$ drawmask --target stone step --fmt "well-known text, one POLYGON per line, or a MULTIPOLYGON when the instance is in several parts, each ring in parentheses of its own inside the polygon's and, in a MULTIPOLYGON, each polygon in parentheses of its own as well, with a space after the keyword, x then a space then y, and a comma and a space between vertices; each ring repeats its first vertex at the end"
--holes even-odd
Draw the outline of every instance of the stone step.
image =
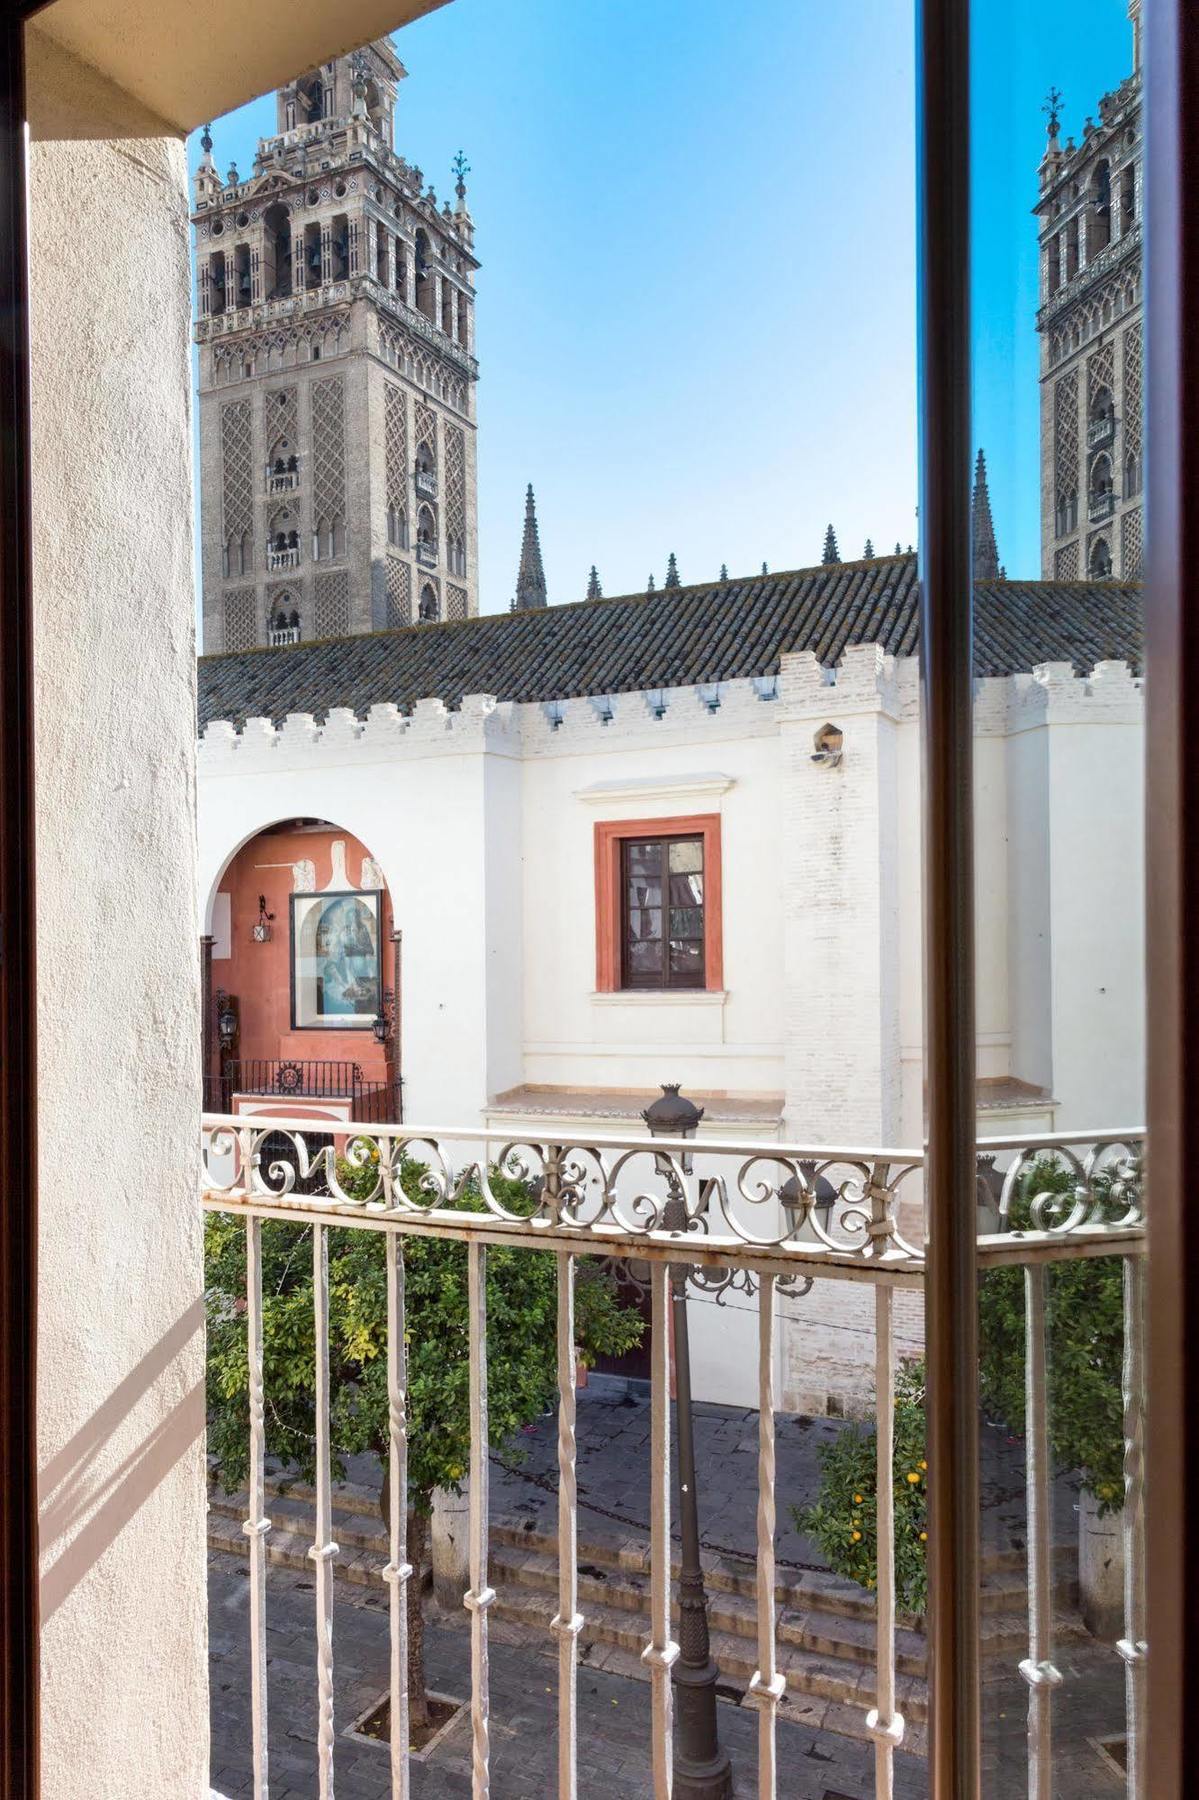
MULTIPOLYGON (((1028 1586, 1021 1552, 1003 1552, 984 1559, 980 1599, 986 1651, 1017 1650, 1028 1630, 1028 1586)), ((650 1547, 647 1540, 632 1534, 619 1545, 580 1537, 578 1560, 579 1577, 602 1585, 591 1591, 617 1605, 641 1610, 650 1572, 650 1547)), ((860 1622, 873 1632, 875 1601, 862 1588, 827 1569, 781 1573, 773 1590, 781 1614, 824 1615, 860 1622)), ((357 1552, 374 1552, 387 1562, 387 1539, 378 1507, 378 1490, 337 1482, 332 1496, 338 1543, 357 1552)), ((509 1551, 521 1559, 538 1556, 550 1565, 544 1581, 556 1583, 557 1542, 553 1534, 491 1518, 490 1529, 491 1558, 509 1551)), ((753 1562, 703 1550, 704 1580, 713 1607, 724 1597, 739 1597, 756 1605, 756 1573, 753 1562)), ((311 1540, 311 1486, 301 1481, 286 1482, 267 1476, 266 1491, 271 1519, 311 1540)), ((1066 1634, 1078 1633, 1077 1553, 1059 1546, 1056 1553, 1055 1609, 1066 1634)), ((248 1513, 246 1494, 225 1494, 213 1484, 208 1496, 212 1511, 241 1519, 248 1513)), ((922 1619, 899 1613, 900 1636, 922 1637, 922 1619)), ((672 1548, 672 1573, 679 1576, 679 1550, 672 1548)), ((742 1619, 740 1608, 731 1605, 726 1615, 742 1619)))

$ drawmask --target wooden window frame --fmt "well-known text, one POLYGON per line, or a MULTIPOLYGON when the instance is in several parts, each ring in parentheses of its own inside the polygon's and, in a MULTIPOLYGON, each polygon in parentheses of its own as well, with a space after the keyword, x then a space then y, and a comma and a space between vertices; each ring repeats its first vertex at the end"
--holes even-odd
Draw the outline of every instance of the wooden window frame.
POLYGON ((707 814, 595 822, 594 833, 596 943, 596 992, 675 998, 723 990, 723 950, 721 814, 707 814), (695 987, 626 988, 623 984, 623 927, 622 864, 623 844, 632 838, 697 837, 703 839, 705 936, 704 982, 695 987))

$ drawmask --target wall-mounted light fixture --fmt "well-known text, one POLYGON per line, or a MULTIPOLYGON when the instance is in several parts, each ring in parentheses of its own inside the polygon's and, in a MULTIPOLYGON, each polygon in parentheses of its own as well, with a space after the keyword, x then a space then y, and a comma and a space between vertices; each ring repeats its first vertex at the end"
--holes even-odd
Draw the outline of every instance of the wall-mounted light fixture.
POLYGON ((221 987, 216 993, 215 998, 218 1033, 221 1043, 227 1045, 236 1037, 238 1030, 238 1012, 232 997, 221 987))
POLYGON ((843 752, 843 734, 840 728, 831 723, 827 723, 814 734, 814 752, 811 759, 814 763, 828 767, 835 767, 841 763, 843 752))
POLYGON ((276 914, 267 910, 267 903, 264 895, 260 894, 259 899, 259 915, 257 921, 252 925, 251 932, 252 941, 259 943, 265 943, 271 940, 272 934, 272 925, 276 914))
POLYGON ((372 1031, 376 1041, 381 1045, 386 1045, 390 1040, 394 1019, 394 997, 391 989, 385 988, 382 995, 381 1006, 372 1023, 372 1031))

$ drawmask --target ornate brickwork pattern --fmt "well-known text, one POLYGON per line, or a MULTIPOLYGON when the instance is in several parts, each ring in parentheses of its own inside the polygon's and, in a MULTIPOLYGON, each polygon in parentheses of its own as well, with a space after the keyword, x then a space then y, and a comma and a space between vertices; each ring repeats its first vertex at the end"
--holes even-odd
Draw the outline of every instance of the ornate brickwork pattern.
POLYGON ((1055 504, 1060 509, 1067 500, 1078 493, 1079 479, 1078 370, 1067 372, 1057 383, 1054 392, 1054 446, 1055 504))
POLYGON ((394 630, 411 624, 411 569, 409 564, 397 558, 389 557, 386 566, 386 628, 394 630))
POLYGON ((406 398, 403 390, 389 382, 384 382, 384 397, 385 476, 386 504, 401 513, 406 510, 408 460, 406 398))
POLYGON ((1143 340, 1142 325, 1137 321, 1125 331, 1123 341, 1124 388, 1123 398, 1124 454, 1140 457, 1142 448, 1143 394, 1143 340))
POLYGON ((349 633, 349 573, 343 569, 319 574, 316 578, 314 588, 314 634, 318 639, 343 636, 349 633))
POLYGON ((1077 542, 1060 547, 1055 553, 1054 577, 1057 581, 1076 581, 1079 576, 1079 548, 1077 542))
POLYGON ((255 611, 255 590, 251 588, 240 588, 224 593, 224 650, 229 652, 253 649, 257 642, 255 611))
POLYGON ((342 379, 337 377, 313 383, 312 391, 312 488, 314 520, 344 518, 346 506, 346 478, 344 392, 342 379))
POLYGON ((251 404, 249 400, 237 400, 221 407, 222 499, 225 538, 240 538, 243 533, 252 530, 253 502, 252 442, 251 404))
POLYGON ((276 448, 285 439, 289 447, 287 454, 296 454, 298 449, 298 411, 297 402, 298 390, 294 387, 270 391, 266 397, 265 432, 268 459, 279 453, 276 448))
POLYGON ((433 408, 423 401, 417 400, 415 404, 415 428, 416 448, 426 445, 432 457, 435 469, 437 465, 436 415, 433 408))
MULTIPOLYGON (((447 423, 444 428, 445 469, 444 486, 447 543, 464 554, 466 537, 465 437, 461 427, 447 423)), ((458 573, 464 572, 464 568, 459 564, 458 573)))
POLYGON ((1114 344, 1110 341, 1100 347, 1087 359, 1088 403, 1088 411, 1094 408, 1096 398, 1104 387, 1114 396, 1114 344))
POLYGON ((1142 509, 1137 507, 1125 511, 1121 518, 1121 560, 1120 575, 1123 580, 1133 581, 1142 579, 1143 532, 1142 509))
POLYGON ((465 619, 467 615, 467 593, 465 589, 447 583, 446 596, 446 617, 451 620, 458 619, 465 619))

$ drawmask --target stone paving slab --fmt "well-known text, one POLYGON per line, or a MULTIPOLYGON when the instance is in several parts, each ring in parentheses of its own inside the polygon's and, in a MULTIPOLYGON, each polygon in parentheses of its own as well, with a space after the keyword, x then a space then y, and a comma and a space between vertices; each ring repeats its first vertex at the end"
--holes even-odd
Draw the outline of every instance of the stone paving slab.
MULTIPOLYGON (((595 1380, 579 1392, 577 1425, 579 1537, 625 1552, 630 1567, 647 1555, 650 1473, 648 1395, 595 1380)), ((757 1412, 698 1402, 694 1407, 701 1539, 708 1552, 753 1562, 756 1556, 757 1412)), ((493 1522, 554 1534, 557 1522, 557 1416, 547 1413, 491 1458, 490 1511, 493 1522)), ((790 1507, 815 1500, 819 1483, 819 1449, 847 1428, 844 1420, 781 1414, 776 1418, 778 1529, 775 1548, 781 1577, 790 1569, 823 1569, 828 1566, 818 1546, 796 1529, 790 1507)), ((1024 1446, 993 1427, 981 1427, 982 1539, 986 1552, 1018 1559, 1025 1547, 1024 1446)), ((1054 1541, 1062 1550, 1077 1547, 1077 1482, 1063 1476, 1055 1482, 1052 1496, 1054 1541)), ((346 1461, 352 1484, 378 1492, 381 1479, 378 1458, 363 1455, 346 1461)))
MULTIPOLYGON (((496 1623, 491 1632, 492 1793, 496 1800, 533 1800, 556 1792, 557 1646, 539 1647, 530 1632, 496 1623)), ((268 1573, 268 1675, 272 1800, 316 1800, 315 1746, 314 1593, 309 1576, 271 1567, 268 1573)), ((390 1762, 386 1748, 345 1735, 348 1726, 385 1693, 388 1677, 387 1595, 338 1586, 334 1608, 336 1776, 338 1800, 387 1800, 390 1762)), ((245 1563, 219 1553, 209 1558, 212 1784, 215 1794, 235 1800, 251 1792, 248 1669, 248 1578, 245 1563)), ((651 1793, 649 1686, 643 1681, 586 1665, 579 1672, 580 1800, 646 1800, 651 1793)), ((1123 1780, 1093 1747, 1093 1740, 1122 1728, 1122 1666, 1113 1652, 1088 1646, 1058 1657, 1065 1679, 1055 1698, 1057 1756, 1052 1790, 1056 1800, 1100 1800, 1123 1793, 1123 1780)), ((872 1746, 827 1727, 834 1709, 799 1702, 779 1718, 779 1800, 870 1800, 874 1793, 872 1746)), ((1026 1688, 1006 1671, 984 1681, 984 1800, 1025 1800, 1028 1791, 1025 1755, 1026 1688)), ((470 1721, 463 1717, 423 1762, 412 1763, 412 1800, 465 1800, 470 1793, 470 1721)), ((469 1690, 468 1621, 434 1612, 426 1636, 431 1687, 465 1697, 469 1690)), ((722 1700, 719 1730, 734 1762, 737 1800, 756 1794, 756 1714, 722 1700)), ((896 1759, 895 1800, 926 1800, 928 1772, 922 1759, 901 1752, 896 1759)))

